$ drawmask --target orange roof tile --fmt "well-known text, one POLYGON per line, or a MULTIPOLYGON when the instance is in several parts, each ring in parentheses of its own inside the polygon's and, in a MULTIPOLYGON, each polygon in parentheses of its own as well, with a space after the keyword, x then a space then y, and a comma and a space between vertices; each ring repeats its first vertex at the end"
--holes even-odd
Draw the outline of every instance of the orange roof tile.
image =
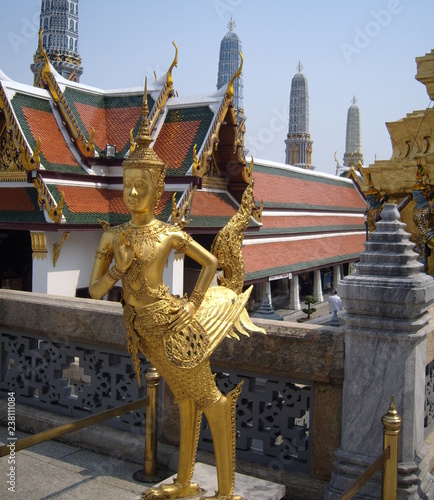
POLYGON ((56 187, 60 193, 64 193, 66 202, 70 211, 80 213, 86 213, 93 212, 98 213, 113 212, 117 213, 128 214, 129 212, 124 203, 122 190, 109 190, 105 188, 86 187, 58 185, 56 187))
POLYGON ((193 120, 189 121, 164 123, 156 140, 154 147, 155 152, 159 155, 163 162, 167 164, 170 169, 176 169, 180 168, 191 147, 191 144, 198 130, 200 123, 198 120, 193 120))
POLYGON ((301 216, 271 216, 263 215, 262 220, 263 228, 294 228, 320 226, 333 226, 364 225, 364 219, 361 217, 352 216, 354 217, 326 216, 311 216, 307 215, 301 216))
POLYGON ((34 211, 35 208, 29 196, 26 188, 21 188, 0 188, 0 211, 34 211))
POLYGON ((64 138, 60 131, 57 123, 52 113, 47 112, 28 107, 23 107, 22 109, 26 120, 30 128, 32 134, 34 138, 40 137, 41 141, 41 152, 45 158, 49 163, 75 166, 80 168, 71 152, 67 146, 64 138))
POLYGON ((232 217, 237 211, 233 205, 224 200, 222 196, 217 193, 202 191, 196 191, 193 200, 191 208, 191 216, 209 216, 228 217, 232 217))
POLYGON ((100 149, 104 149, 107 144, 115 144, 120 151, 129 140, 129 136, 130 130, 136 126, 141 114, 141 107, 116 108, 106 109, 83 103, 75 102, 75 106, 88 133, 93 129, 95 130, 95 143, 100 149))
POLYGON ((254 172, 255 186, 254 185, 255 199, 262 200, 266 203, 268 202, 286 204, 308 205, 313 206, 317 205, 334 207, 347 206, 363 209, 367 206, 356 190, 351 186, 346 187, 320 181, 299 179, 300 178, 268 174, 260 172, 254 172))
POLYGON ((267 269, 296 266, 305 262, 309 263, 309 267, 313 266, 312 262, 328 259, 334 259, 338 261, 340 256, 352 255, 364 251, 365 234, 358 234, 356 235, 347 235, 300 240, 281 242, 266 243, 253 245, 244 245, 243 251, 246 273, 253 273, 267 269))
POLYGON ((129 144, 129 136, 130 130, 134 128, 138 122, 141 116, 141 107, 128 107, 124 108, 114 108, 106 110, 107 130, 107 137, 108 143, 116 145, 119 150, 128 142, 129 144))

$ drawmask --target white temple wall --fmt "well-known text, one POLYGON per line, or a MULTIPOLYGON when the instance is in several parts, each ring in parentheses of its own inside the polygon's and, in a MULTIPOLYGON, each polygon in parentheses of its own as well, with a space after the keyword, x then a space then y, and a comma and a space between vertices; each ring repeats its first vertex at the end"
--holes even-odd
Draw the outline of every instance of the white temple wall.
POLYGON ((53 245, 60 242, 63 234, 63 232, 46 233, 47 249, 47 258, 42 260, 40 259, 33 259, 33 280, 32 291, 35 292, 72 297, 75 297, 77 288, 84 288, 88 287, 90 275, 93 267, 95 253, 102 233, 99 231, 73 232, 71 231, 68 239, 65 240, 60 252, 60 255, 54 267, 53 264, 53 245))

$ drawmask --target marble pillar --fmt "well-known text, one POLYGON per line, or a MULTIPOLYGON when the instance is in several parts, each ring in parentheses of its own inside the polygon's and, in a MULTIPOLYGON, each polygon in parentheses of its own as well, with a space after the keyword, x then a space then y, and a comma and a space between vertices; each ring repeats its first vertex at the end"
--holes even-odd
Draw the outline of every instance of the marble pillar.
POLYGON ((337 289, 337 285, 338 285, 341 279, 341 266, 339 265, 333 267, 333 289, 337 289))
POLYGON ((293 310, 300 310, 301 306, 300 305, 299 282, 298 275, 293 275, 291 280, 290 281, 290 289, 289 308, 293 310))
POLYGON ((319 270, 315 270, 314 273, 313 295, 317 300, 319 303, 323 302, 323 296, 321 280, 321 271, 319 270))
POLYGON ((271 283, 270 281, 266 281, 264 285, 264 300, 267 295, 268 295, 270 306, 272 306, 272 300, 271 287, 271 283))
MULTIPOLYGON (((424 415, 426 335, 433 328, 429 323, 430 316, 427 310, 434 301, 434 279, 422 272, 415 253, 395 205, 386 204, 376 230, 371 235, 354 273, 344 278, 338 286, 338 292, 343 301, 345 312, 341 318, 344 324, 345 346, 345 376, 343 388, 342 435, 340 448, 335 452, 336 459, 332 479, 326 489, 325 498, 338 498, 353 482, 382 452, 383 430, 381 421, 394 395, 397 409, 403 420, 399 444, 398 499, 433 498, 434 483, 424 456, 424 415)), ((363 489, 362 497, 368 499, 381 498, 381 471, 363 489)))

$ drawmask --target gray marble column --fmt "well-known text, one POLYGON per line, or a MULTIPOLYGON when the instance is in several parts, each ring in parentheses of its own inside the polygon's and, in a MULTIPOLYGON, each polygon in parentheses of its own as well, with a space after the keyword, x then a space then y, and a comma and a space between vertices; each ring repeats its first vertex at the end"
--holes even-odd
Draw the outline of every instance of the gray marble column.
MULTIPOLYGON (((382 452, 383 429, 381 421, 394 395, 397 409, 404 421, 400 433, 398 479, 398 498, 405 499, 433 498, 434 484, 427 462, 424 458, 424 416, 426 336, 432 327, 428 322, 431 317, 427 311, 434 300, 434 279, 422 272, 415 253, 395 205, 387 204, 382 213, 382 219, 366 244, 355 273, 344 278, 337 287, 344 304, 345 313, 341 318, 344 324, 345 352, 345 377, 343 389, 343 417, 341 446, 335 453, 334 473, 325 493, 325 498, 337 498, 382 452)), ((375 499, 381 498, 381 471, 364 488, 360 498, 375 499)))

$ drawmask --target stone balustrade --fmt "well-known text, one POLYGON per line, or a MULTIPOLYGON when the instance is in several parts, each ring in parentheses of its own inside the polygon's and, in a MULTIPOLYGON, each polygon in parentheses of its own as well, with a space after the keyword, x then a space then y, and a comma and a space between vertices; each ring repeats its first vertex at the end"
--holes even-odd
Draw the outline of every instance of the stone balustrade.
MULTIPOLYGON (((344 366, 344 329, 276 321, 255 320, 257 324, 266 328, 267 335, 253 333, 250 338, 226 339, 218 348, 211 359, 217 382, 224 393, 242 377, 246 381, 239 400, 237 452, 240 459, 256 463, 283 474, 302 472, 309 481, 316 480, 325 486, 333 470, 334 452, 341 443, 344 366)), ((147 364, 143 361, 142 390, 138 388, 127 351, 121 305, 113 302, 66 298, 0 289, 0 343, 1 355, 0 399, 11 390, 16 391, 17 403, 66 416, 78 417, 103 410, 144 396, 147 364)), ((178 418, 169 389, 162 383, 160 426, 161 442, 174 445, 178 444, 178 418)), ((144 434, 144 410, 118 419, 112 424, 120 430, 144 434)), ((206 450, 211 446, 205 421, 199 447, 206 450)), ((427 364, 434 349, 434 335, 428 335, 427 364)))

